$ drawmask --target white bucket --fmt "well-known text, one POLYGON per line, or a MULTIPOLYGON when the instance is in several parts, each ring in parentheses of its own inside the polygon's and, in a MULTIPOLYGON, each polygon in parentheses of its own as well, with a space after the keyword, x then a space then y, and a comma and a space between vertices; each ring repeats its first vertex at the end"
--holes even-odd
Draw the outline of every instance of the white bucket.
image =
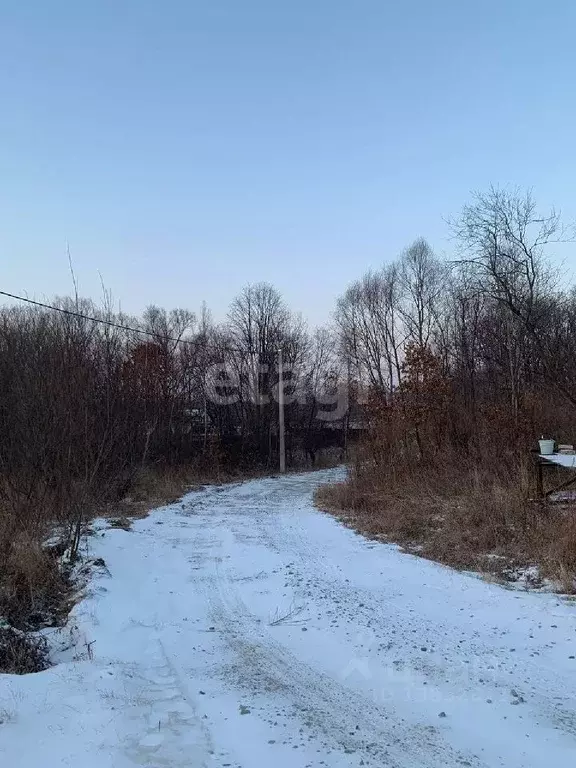
POLYGON ((539 443, 540 455, 550 455, 554 453, 555 441, 547 439, 542 439, 538 441, 539 443))

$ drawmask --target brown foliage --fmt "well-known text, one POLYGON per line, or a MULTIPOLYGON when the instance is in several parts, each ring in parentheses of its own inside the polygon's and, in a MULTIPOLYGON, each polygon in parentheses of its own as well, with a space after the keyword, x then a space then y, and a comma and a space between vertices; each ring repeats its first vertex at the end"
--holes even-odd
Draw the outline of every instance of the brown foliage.
MULTIPOLYGON (((535 500, 534 474, 529 452, 532 420, 529 413, 516 414, 502 403, 487 403, 478 409, 478 419, 472 423, 452 378, 442 373, 440 362, 431 352, 410 347, 403 368, 405 378, 391 402, 374 394, 368 407, 370 428, 344 483, 319 489, 316 502, 323 508, 333 511, 362 533, 403 544, 409 550, 454 566, 511 575, 516 567, 538 564, 542 575, 554 579, 565 591, 576 591, 576 525, 573 508, 535 500)), ((533 414, 539 404, 533 396, 530 404, 533 414)))

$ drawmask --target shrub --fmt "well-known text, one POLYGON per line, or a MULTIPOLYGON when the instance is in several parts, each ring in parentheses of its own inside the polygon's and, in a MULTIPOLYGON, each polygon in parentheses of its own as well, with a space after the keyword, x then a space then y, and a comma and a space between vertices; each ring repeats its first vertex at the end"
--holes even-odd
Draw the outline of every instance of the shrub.
POLYGON ((0 672, 15 674, 24 674, 42 671, 49 667, 47 644, 43 637, 34 637, 9 627, 0 627, 0 672))

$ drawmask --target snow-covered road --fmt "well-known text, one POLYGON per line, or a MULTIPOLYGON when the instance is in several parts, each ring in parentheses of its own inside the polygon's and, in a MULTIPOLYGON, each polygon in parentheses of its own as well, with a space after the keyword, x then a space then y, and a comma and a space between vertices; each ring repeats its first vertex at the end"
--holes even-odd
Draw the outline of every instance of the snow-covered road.
MULTIPOLYGON (((312 493, 317 484, 339 477, 337 470, 204 489, 135 523, 132 531, 107 529, 90 538, 90 555, 103 558, 108 569, 95 572, 87 598, 75 608, 70 624, 76 648, 61 651, 61 664, 45 672, 21 678, 0 675, 0 765, 12 768, 127 768, 131 766, 290 768, 350 766, 560 768, 576 765, 576 606, 552 595, 514 592, 403 553, 393 547, 365 540, 313 508, 312 493)), ((67 646, 69 629, 54 639, 67 646)))

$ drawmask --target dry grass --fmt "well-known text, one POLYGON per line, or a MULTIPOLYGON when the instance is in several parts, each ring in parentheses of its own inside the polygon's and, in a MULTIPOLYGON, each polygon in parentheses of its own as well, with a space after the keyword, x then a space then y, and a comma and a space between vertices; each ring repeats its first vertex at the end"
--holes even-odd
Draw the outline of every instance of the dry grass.
POLYGON ((64 622, 73 603, 73 590, 69 580, 70 566, 62 562, 62 555, 69 557, 71 521, 80 518, 85 533, 90 519, 97 516, 107 517, 111 526, 129 531, 134 518, 145 517, 153 508, 174 502, 187 492, 212 483, 234 482, 264 473, 224 471, 217 462, 197 463, 182 467, 151 466, 134 471, 129 477, 110 484, 98 500, 78 487, 73 498, 57 505, 52 495, 44 494, 42 503, 8 493, 6 488, 0 488, 0 497, 5 503, 0 509, 0 627, 2 621, 7 622, 3 637, 4 646, 0 651, 0 671, 36 671, 35 656, 38 644, 33 633, 41 627, 59 625, 64 622), (56 545, 46 546, 47 538, 57 529, 62 532, 62 538, 56 545), (30 670, 25 663, 25 639, 29 638, 30 670), (123 489, 124 497, 113 499, 119 489, 123 489))
POLYGON ((63 624, 73 603, 72 586, 70 582, 70 550, 75 520, 80 520, 82 531, 92 517, 102 515, 110 518, 111 526, 130 530, 132 518, 146 515, 151 508, 173 501, 209 476, 207 472, 199 473, 196 466, 178 469, 154 467, 133 473, 128 496, 121 500, 109 499, 116 492, 113 484, 103 490, 100 501, 79 487, 65 497, 58 498, 57 494, 41 487, 34 495, 14 492, 6 481, 0 488, 0 626, 4 627, 0 652, 0 671, 36 671, 38 643, 33 633, 40 628, 63 624), (53 539, 55 530, 59 532, 56 545, 46 546, 47 538, 53 539), (26 661, 26 644, 28 637, 30 665, 26 661))
POLYGON ((16 533, 7 550, 7 555, 0 577, 0 614, 11 626, 21 630, 31 630, 60 623, 70 595, 70 587, 67 570, 62 567, 50 551, 42 546, 38 540, 25 531, 16 533))
POLYGON ((41 638, 31 636, 8 627, 0 627, 0 671, 9 674, 24 674, 42 671, 49 666, 46 642, 41 638))
POLYGON ((576 593, 576 509, 572 508, 554 512, 550 515, 550 519, 541 521, 540 530, 541 538, 535 543, 540 552, 539 562, 541 566, 542 574, 559 582, 564 593, 576 593))
POLYGON ((335 514, 346 524, 367 536, 399 543, 407 550, 458 568, 479 570, 503 578, 512 577, 516 569, 537 564, 542 576, 555 581, 561 591, 576 593, 576 507, 533 501, 529 467, 518 462, 513 470, 508 464, 505 471, 488 470, 458 470, 457 466, 419 468, 417 473, 402 476, 370 465, 356 465, 346 482, 337 485, 320 487, 316 496, 318 507, 335 514))
POLYGON ((21 674, 39 671, 47 667, 47 651, 44 641, 31 633, 39 628, 59 623, 66 612, 65 606, 70 597, 70 587, 67 571, 60 567, 56 552, 42 546, 44 530, 35 517, 25 514, 29 509, 11 505, 8 509, 0 507, 0 556, 2 564, 0 571, 0 672, 21 674))
POLYGON ((200 490, 206 485, 232 483, 269 474, 262 470, 225 470, 216 463, 208 464, 199 461, 188 465, 176 467, 168 467, 160 465, 154 465, 139 469, 133 474, 127 491, 121 500, 110 502, 98 510, 98 515, 110 518, 111 524, 128 530, 131 519, 144 517, 152 510, 160 506, 171 504, 178 500, 186 493, 196 490, 200 490))

